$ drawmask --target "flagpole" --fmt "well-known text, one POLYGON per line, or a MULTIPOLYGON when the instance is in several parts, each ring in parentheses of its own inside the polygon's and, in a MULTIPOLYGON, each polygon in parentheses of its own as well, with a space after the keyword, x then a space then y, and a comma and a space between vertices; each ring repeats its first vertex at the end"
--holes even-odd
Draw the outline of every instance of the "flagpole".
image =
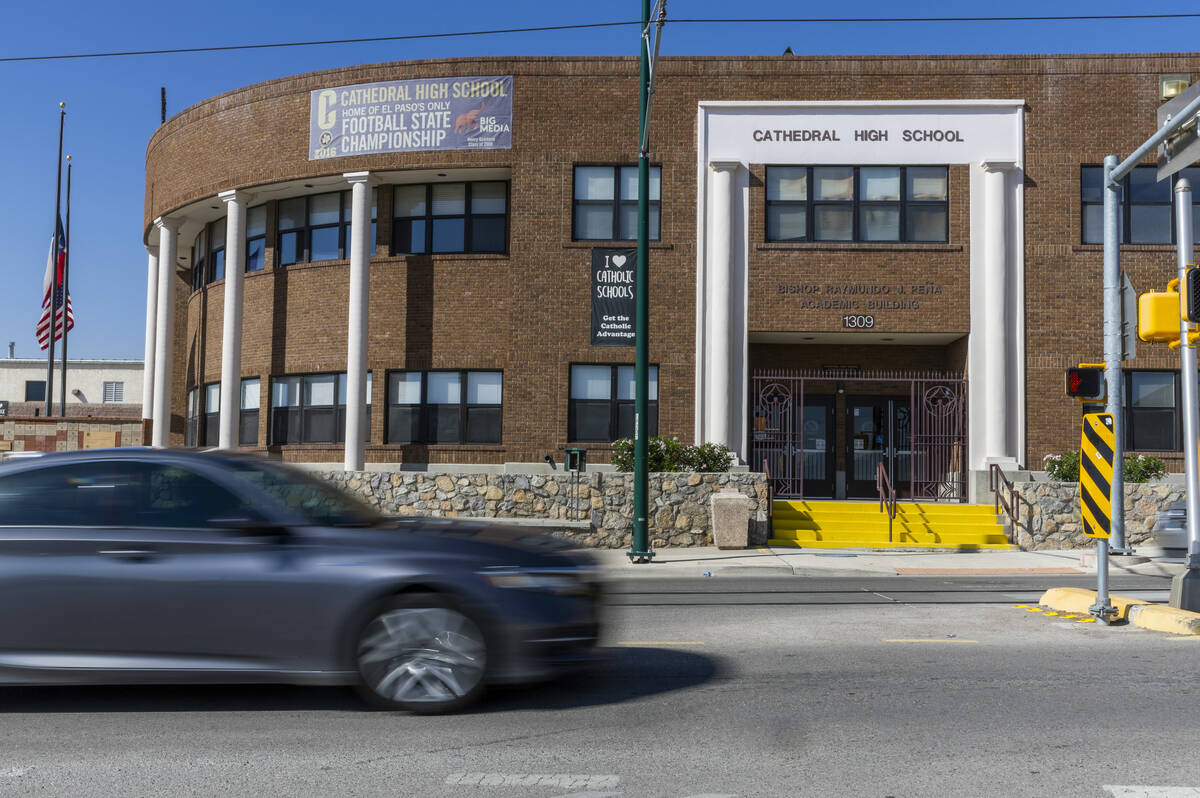
POLYGON ((67 390, 67 348, 69 327, 67 316, 69 304, 69 275, 70 239, 71 183, 72 164, 70 154, 67 159, 68 172, 66 201, 65 246, 63 277, 63 327, 61 372, 60 376, 61 390, 60 416, 66 418, 67 390))
MULTIPOLYGON (((57 267, 56 263, 52 270, 52 289, 50 299, 50 321, 48 345, 48 368, 45 395, 47 417, 52 416, 53 400, 55 333, 57 321, 57 311, 56 304, 58 284, 57 277, 57 267)), ((60 122, 56 185, 56 206, 53 221, 53 236, 54 246, 57 247, 59 213, 61 206, 61 189, 62 153, 63 132, 65 116, 65 103, 60 101, 60 122)), ((58 254, 54 253, 55 262, 58 254)))

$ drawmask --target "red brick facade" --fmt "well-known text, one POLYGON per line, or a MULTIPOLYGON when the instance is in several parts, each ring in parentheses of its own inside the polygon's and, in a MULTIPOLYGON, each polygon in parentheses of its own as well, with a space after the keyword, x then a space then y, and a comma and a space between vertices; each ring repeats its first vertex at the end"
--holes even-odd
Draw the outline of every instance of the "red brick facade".
MULTIPOLYGON (((489 463, 538 461, 567 444, 568 378, 570 363, 633 363, 633 349, 590 347, 590 249, 605 242, 572 241, 573 166, 636 163, 638 61, 613 58, 452 59, 372 65, 290 77, 229 92, 187 109, 160 127, 148 146, 145 223, 170 213, 219 215, 217 193, 239 188, 268 203, 266 270, 245 277, 242 374, 262 378, 259 443, 268 440, 270 376, 345 370, 349 262, 341 260, 276 268, 273 184, 310 179, 319 191, 349 188, 340 175, 355 171, 442 170, 490 167, 511 170, 507 255, 388 256, 392 193, 379 186, 377 256, 372 258, 368 366, 374 376, 368 461, 489 463), (513 75, 513 149, 410 153, 308 161, 309 91, 339 85, 448 75, 513 75), (431 368, 503 370, 503 444, 481 446, 385 446, 386 371, 431 368)), ((1065 56, 663 58, 658 70, 652 127, 652 161, 662 167, 661 238, 651 246, 651 362, 659 365, 659 432, 686 440, 693 438, 695 398, 697 223, 697 106, 700 101, 1024 100, 1024 276, 1026 448, 1020 455, 1029 468, 1039 468, 1042 456, 1077 447, 1080 407, 1062 394, 1062 372, 1069 364, 1102 359, 1102 251, 1081 243, 1080 166, 1099 164, 1107 153, 1126 155, 1153 131, 1159 74, 1200 72, 1200 55, 1103 55, 1065 56)), ((764 241, 764 164, 750 164, 749 319, 751 369, 835 365, 968 371, 965 341, 970 328, 970 195, 965 165, 949 168, 949 240, 943 244, 775 244, 764 241), (798 316, 794 286, 837 281, 903 285, 914 306, 880 312, 895 333, 937 333, 945 344, 857 348, 834 344, 770 343, 771 335, 842 332, 839 310, 798 316)), ((186 269, 178 274, 172 442, 182 443, 186 388, 220 380, 223 282, 193 292, 186 269)), ((1122 247, 1122 265, 1139 291, 1165 285, 1175 271, 1173 245, 1122 247)), ((1178 369, 1176 353, 1144 344, 1126 368, 1178 369)), ((281 453, 292 460, 340 461, 341 446, 294 446, 281 453)))

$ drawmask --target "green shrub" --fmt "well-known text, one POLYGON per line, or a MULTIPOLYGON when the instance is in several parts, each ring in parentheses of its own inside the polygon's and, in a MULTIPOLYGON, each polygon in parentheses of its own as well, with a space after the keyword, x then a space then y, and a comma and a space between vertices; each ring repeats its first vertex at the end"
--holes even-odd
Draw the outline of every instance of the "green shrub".
MULTIPOLYGON (((678 439, 653 436, 647 440, 647 466, 649 472, 693 471, 700 472, 720 472, 728 470, 733 460, 733 455, 726 445, 708 443, 697 446, 683 444, 678 439)), ((634 441, 628 437, 614 442, 612 462, 617 471, 630 472, 634 471, 634 441)))
POLYGON ((1129 455, 1124 458, 1123 471, 1125 482, 1144 482, 1164 476, 1166 471, 1164 462, 1160 458, 1141 455, 1129 455))
POLYGON ((1060 482, 1079 482, 1079 452, 1067 452, 1057 455, 1045 455, 1044 462, 1047 473, 1052 480, 1060 482))
MULTIPOLYGON (((1123 461, 1123 474, 1126 482, 1144 482, 1164 476, 1166 471, 1164 462, 1159 458, 1142 455, 1127 455, 1123 461)), ((1047 455, 1044 459, 1046 471, 1052 480, 1062 482, 1079 482, 1080 457, 1078 452, 1068 452, 1057 455, 1047 455)))

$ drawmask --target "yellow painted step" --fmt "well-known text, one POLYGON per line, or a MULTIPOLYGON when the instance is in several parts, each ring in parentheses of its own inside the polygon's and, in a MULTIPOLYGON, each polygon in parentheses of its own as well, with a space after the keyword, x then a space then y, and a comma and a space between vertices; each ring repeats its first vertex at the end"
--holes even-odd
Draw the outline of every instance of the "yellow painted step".
POLYGON ((916 543, 904 540, 851 542, 847 541, 799 541, 776 538, 771 538, 768 542, 769 546, 822 549, 842 549, 849 548, 882 549, 901 548, 970 550, 985 549, 1002 549, 1006 550, 1016 548, 1006 543, 916 543))

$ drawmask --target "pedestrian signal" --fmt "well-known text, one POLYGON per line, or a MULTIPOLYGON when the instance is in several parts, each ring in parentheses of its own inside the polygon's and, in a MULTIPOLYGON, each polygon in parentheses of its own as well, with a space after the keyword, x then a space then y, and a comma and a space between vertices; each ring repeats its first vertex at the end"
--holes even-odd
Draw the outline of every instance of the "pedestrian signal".
POLYGON ((1066 394, 1071 397, 1091 401, 1103 400, 1105 396, 1105 389, 1103 368, 1097 367, 1080 367, 1067 368, 1065 382, 1066 394))
POLYGON ((1189 322, 1200 322, 1200 268, 1190 265, 1186 268, 1183 288, 1181 295, 1181 303, 1182 317, 1189 322))

